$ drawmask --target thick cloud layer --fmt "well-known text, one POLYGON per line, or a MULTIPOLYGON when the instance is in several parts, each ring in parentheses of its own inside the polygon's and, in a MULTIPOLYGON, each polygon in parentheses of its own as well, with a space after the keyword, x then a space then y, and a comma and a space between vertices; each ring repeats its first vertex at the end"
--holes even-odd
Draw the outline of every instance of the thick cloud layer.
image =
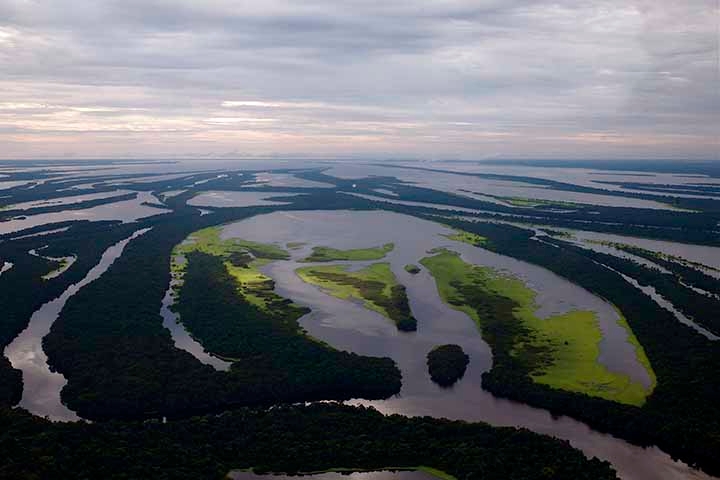
POLYGON ((715 0, 560 1, 501 0, 350 0, 260 1, 202 0, 0 0, 0 157, 280 156, 443 158, 527 157, 542 158, 718 158, 720 131, 720 87, 718 61, 718 7, 715 0))

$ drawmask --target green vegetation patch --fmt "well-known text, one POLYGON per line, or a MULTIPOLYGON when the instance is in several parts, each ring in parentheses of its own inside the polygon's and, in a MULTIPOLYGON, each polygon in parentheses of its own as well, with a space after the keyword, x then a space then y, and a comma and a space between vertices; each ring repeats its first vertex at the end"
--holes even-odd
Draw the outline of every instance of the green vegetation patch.
POLYGON ((365 261, 378 260, 383 258, 394 249, 394 243, 388 243, 381 246, 372 247, 363 249, 359 249, 341 250, 323 246, 314 247, 312 255, 300 261, 307 263, 314 262, 345 261, 365 261))
POLYGON ((225 256, 235 252, 248 252, 257 258, 261 258, 277 260, 286 260, 290 258, 289 252, 276 245, 259 243, 236 238, 226 239, 224 240, 220 238, 221 227, 210 227, 195 232, 189 236, 187 240, 175 248, 175 254, 183 254, 193 251, 199 251, 217 256, 225 256))
MULTIPOLYGON (((192 252, 201 252, 222 258, 225 266, 229 273, 236 279, 238 291, 248 301, 257 307, 265 309, 283 307, 287 302, 279 297, 274 292, 275 283, 271 278, 260 272, 260 268, 275 260, 286 260, 291 257, 287 251, 275 245, 258 243, 236 238, 221 240, 219 227, 211 227, 194 233, 184 242, 174 249, 173 257, 180 255, 186 256, 192 252)), ((184 265, 174 261, 172 268, 175 275, 182 275, 184 271, 184 265)))
POLYGON ((73 256, 71 257, 54 258, 50 259, 56 262, 58 266, 54 269, 41 277, 44 280, 50 280, 57 277, 61 275, 76 261, 77 257, 73 256))
POLYGON ((574 238, 573 234, 569 232, 554 229, 546 228, 539 228, 539 230, 553 237, 566 238, 570 239, 574 238))
POLYGON ((469 361, 469 357, 459 345, 449 344, 436 347, 428 353, 427 358, 428 371, 431 377, 432 381, 443 387, 450 387, 464 375, 469 361))
POLYGON ((354 298, 364 302, 365 307, 378 312, 395 322, 399 330, 408 331, 414 331, 417 327, 417 323, 410 310, 405 287, 399 284, 388 263, 377 263, 359 270, 349 271, 349 265, 313 266, 301 268, 295 271, 305 282, 318 286, 337 298, 346 299, 354 298))
POLYGON ((456 232, 452 234, 447 234, 443 236, 451 240, 466 243, 474 246, 478 246, 485 245, 487 241, 487 238, 476 234, 460 230, 456 230, 456 232))
POLYGON ((595 314, 589 311, 574 311, 542 319, 536 316, 535 292, 519 280, 490 268, 467 264, 454 252, 445 250, 431 257, 424 258, 421 262, 435 277, 440 294, 444 301, 456 309, 465 312, 478 324, 484 339, 492 346, 495 363, 492 369, 509 369, 529 377, 535 382, 555 388, 584 394, 631 405, 642 406, 648 393, 640 383, 631 381, 628 376, 610 372, 598 362, 599 346, 602 336, 595 314))
POLYGON ((528 207, 532 208, 544 204, 538 200, 531 199, 519 197, 501 197, 505 202, 513 206, 522 207, 528 207))

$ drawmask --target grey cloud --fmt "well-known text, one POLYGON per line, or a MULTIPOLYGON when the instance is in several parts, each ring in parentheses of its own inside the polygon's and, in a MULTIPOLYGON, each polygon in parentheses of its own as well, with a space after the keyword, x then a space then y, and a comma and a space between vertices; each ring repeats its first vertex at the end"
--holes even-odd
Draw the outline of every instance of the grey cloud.
MULTIPOLYGON (((113 107, 119 111, 69 111, 66 121, 87 132, 138 131, 155 126, 161 131, 192 131, 197 135, 168 141, 164 146, 156 139, 145 139, 156 148, 194 150, 193 144, 219 143, 215 151, 277 150, 273 139, 292 134, 294 141, 323 146, 324 136, 345 136, 350 150, 354 136, 376 135, 377 153, 426 155, 421 138, 447 138, 448 155, 475 156, 484 147, 520 154, 539 149, 577 155, 579 141, 546 140, 607 134, 624 136, 634 155, 646 147, 648 156, 684 152, 689 156, 714 156, 720 103, 717 88, 717 40, 710 13, 716 8, 711 0, 690 0, 681 6, 670 0, 605 1, 559 0, 552 2, 521 0, 387 1, 361 0, 287 2, 274 0, 259 2, 204 1, 90 0, 41 1, 0 0, 0 102, 35 102, 80 107, 113 107), (222 101, 319 102, 334 108, 223 108, 222 101), (269 125, 213 124, 206 119, 231 117, 274 117, 269 125), (514 134, 520 141, 461 140, 472 131, 514 134), (671 134, 694 135, 694 147, 683 144, 668 150, 666 144, 671 134), (418 137, 416 151, 397 138, 418 137), (121 109, 144 108, 140 113, 121 109)), ((31 110, 11 117, 0 112, 0 131, 51 132, 63 126, 31 110)), ((618 152, 618 145, 604 146, 595 140, 586 144, 588 157, 618 152)), ((96 144, 89 133, 82 138, 90 151, 96 144)), ((442 149, 442 140, 436 140, 433 148, 442 149)))

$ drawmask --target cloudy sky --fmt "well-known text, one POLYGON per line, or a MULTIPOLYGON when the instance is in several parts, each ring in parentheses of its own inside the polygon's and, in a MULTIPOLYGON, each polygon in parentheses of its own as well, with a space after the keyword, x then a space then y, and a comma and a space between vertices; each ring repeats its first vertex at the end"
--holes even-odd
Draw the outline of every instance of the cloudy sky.
POLYGON ((294 0, 0 0, 0 158, 315 156, 373 158, 718 158, 720 145, 720 76, 718 44, 718 2, 714 0, 555 0, 294 0))

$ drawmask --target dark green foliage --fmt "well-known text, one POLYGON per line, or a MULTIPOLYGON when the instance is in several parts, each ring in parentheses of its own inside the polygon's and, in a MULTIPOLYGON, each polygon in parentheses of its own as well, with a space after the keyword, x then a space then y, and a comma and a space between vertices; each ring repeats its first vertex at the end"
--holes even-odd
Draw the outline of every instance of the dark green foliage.
POLYGON ((572 248, 560 240, 551 240, 556 245, 531 240, 532 231, 506 225, 447 220, 450 226, 481 235, 489 239, 487 247, 494 251, 540 265, 610 301, 621 310, 645 351, 657 376, 657 386, 642 409, 579 394, 555 390, 533 382, 511 369, 493 369, 483 375, 483 387, 495 394, 547 409, 555 415, 570 415, 587 423, 597 430, 610 433, 640 445, 657 445, 665 451, 685 462, 714 474, 720 473, 720 462, 714 452, 720 451, 720 420, 715 407, 720 401, 720 380, 717 376, 717 367, 720 363, 720 350, 717 345, 681 323, 670 313, 640 291, 632 287, 618 274, 596 262, 595 252, 572 248))
POLYGON ((310 310, 288 302, 276 302, 273 308, 266 310, 249 303, 237 290, 236 280, 227 271, 221 258, 198 252, 191 252, 187 257, 187 269, 177 308, 184 323, 190 332, 211 352, 227 358, 239 359, 231 371, 251 371, 262 365, 264 375, 271 375, 291 384, 297 389, 307 391, 311 397, 315 397, 314 389, 326 391, 327 398, 346 398, 354 394, 375 396, 371 389, 381 391, 385 382, 389 393, 399 390, 400 374, 390 358, 377 359, 338 351, 305 335, 297 320, 310 310))
POLYGON ((138 193, 132 193, 106 198, 84 201, 76 203, 43 206, 24 210, 6 210, 0 211, 0 221, 9 220, 13 217, 20 216, 33 215, 67 211, 86 209, 103 205, 124 201, 135 199, 138 193))
MULTIPOLYGON (((605 213, 614 212, 619 215, 615 222, 630 223, 628 218, 622 218, 634 211, 643 210, 643 221, 652 224, 662 219, 669 220, 673 217, 682 224, 689 219, 689 223, 709 221, 717 216, 720 211, 720 201, 709 199, 688 198, 671 196, 655 195, 638 192, 611 190, 567 183, 543 178, 502 174, 460 172, 419 167, 403 166, 399 168, 475 177, 490 180, 513 181, 536 185, 554 190, 594 194, 616 197, 632 198, 659 202, 685 209, 710 213, 714 215, 699 215, 687 214, 679 215, 669 210, 640 209, 629 207, 606 207, 595 205, 587 205, 582 207, 595 209, 598 222, 605 221, 605 213)), ((386 167, 390 165, 378 165, 386 167)))
MULTIPOLYGON (((4 349, 28 324, 33 312, 46 303, 60 296, 67 287, 80 281, 94 265, 98 263, 104 250, 126 237, 130 236, 136 227, 132 225, 121 225, 105 223, 92 224, 85 222, 79 222, 72 225, 68 231, 43 236, 0 242, 0 255, 4 261, 13 263, 14 267, 0 276, 0 349, 4 349), (28 254, 29 250, 40 248, 49 244, 42 254, 56 257, 72 255, 77 255, 77 260, 63 275, 44 281, 41 277, 57 267, 58 263, 28 254)), ((13 405, 20 400, 22 388, 22 380, 20 372, 13 369, 7 358, 3 357, 0 360, 0 405, 13 405)))
POLYGON ((439 469, 461 479, 496 480, 608 480, 617 478, 609 465, 596 459, 589 460, 566 442, 514 428, 496 428, 486 425, 436 419, 384 416, 371 409, 342 406, 337 404, 316 404, 308 406, 281 406, 268 410, 239 410, 216 416, 198 417, 164 424, 157 422, 132 423, 54 424, 25 414, 21 411, 0 410, 0 448, 4 460, 0 464, 0 477, 6 479, 56 478, 69 479, 221 479, 232 469, 253 468, 259 472, 308 472, 331 468, 382 469, 386 467, 413 467, 424 465, 439 469))
POLYGON ((228 261, 233 265, 239 267, 248 268, 249 263, 254 259, 253 256, 245 252, 233 252, 228 256, 228 261))
POLYGON ((16 405, 21 400, 22 394, 22 375, 21 371, 14 369, 7 358, 4 356, 0 356, 0 408, 7 406, 16 405))
MULTIPOLYGON (((350 376, 344 386, 333 383, 338 377, 318 378, 318 371, 293 371, 291 365, 270 359, 244 361, 227 373, 215 371, 185 352, 175 349, 158 313, 169 279, 169 258, 172 247, 200 228, 277 210, 273 208, 227 208, 201 218, 195 209, 183 205, 198 190, 192 189, 166 201, 174 213, 125 226, 84 222, 88 229, 62 247, 63 234, 33 239, 22 245, 5 241, 0 244, 0 257, 17 265, 0 278, 0 333, 7 344, 24 326, 33 310, 63 291, 68 281, 81 279, 106 247, 140 228, 152 226, 153 230, 129 244, 125 253, 100 279, 84 288, 69 303, 44 343, 51 362, 69 381, 62 398, 75 410, 91 419, 176 417, 243 406, 354 396, 382 398, 398 391, 397 370, 391 362, 375 359, 387 368, 362 374, 376 375, 361 386, 350 376), (77 254, 79 260, 65 274, 40 286, 37 279, 53 266, 25 252, 50 243, 47 255, 77 254)), ((342 466, 369 468, 424 464, 447 471, 462 480, 472 478, 613 478, 605 464, 588 460, 564 443, 522 431, 417 418, 383 417, 374 412, 327 405, 279 406, 263 411, 242 410, 166 424, 121 422, 85 424, 52 424, 15 410, 0 411, 0 478, 221 478, 229 469, 254 466, 267 470, 313 470, 342 466)), ((503 225, 476 224, 458 221, 454 225, 487 237, 489 249, 543 266, 611 301, 621 309, 648 354, 658 378, 658 387, 643 408, 632 407, 537 385, 511 369, 495 370, 483 376, 483 386, 494 393, 548 409, 555 415, 569 415, 640 445, 656 445, 686 462, 720 475, 720 417, 716 412, 720 397, 717 375, 720 348, 695 333, 585 253, 532 241, 532 232, 503 225)), ((453 212, 372 202, 336 193, 357 183, 357 192, 380 196, 373 188, 390 187, 401 196, 393 199, 427 201, 497 212, 477 215, 488 219, 503 218, 499 213, 513 213, 511 220, 708 244, 719 244, 715 215, 585 206, 572 215, 529 208, 504 210, 502 206, 404 185, 390 176, 347 181, 308 171, 305 177, 335 183, 336 189, 300 189, 309 195, 290 197, 284 209, 383 209, 418 215, 446 215, 453 212), (639 214, 645 226, 636 225, 639 214)), ((65 196, 59 189, 89 180, 81 179, 63 184, 48 182, 33 189, 13 188, 7 203, 65 196)), ((0 362, 0 401, 12 405, 20 399, 19 376, 3 358, 0 362)), ((184 189, 201 175, 137 185, 138 190, 184 189)), ((235 178, 214 180, 202 187, 240 188, 235 178)), ((82 223, 69 222, 30 229, 23 234, 82 223)), ((710 211, 716 202, 696 202, 710 211)), ((105 189, 81 189, 75 193, 94 193, 105 189)), ((20 234, 0 235, 3 241, 20 234)))
POLYGON ((465 373, 469 360, 469 356, 464 352, 460 346, 452 344, 437 346, 427 354, 427 360, 428 370, 432 380, 439 385, 443 387, 449 387, 459 380, 465 373))
MULTIPOLYGON (((641 286, 652 286, 656 292, 668 300, 678 309, 698 324, 716 334, 720 334, 720 300, 714 297, 697 292, 679 282, 678 276, 674 273, 664 273, 656 268, 650 268, 636 262, 605 253, 584 251, 579 247, 564 242, 563 247, 587 256, 600 263, 637 280, 641 286)), ((557 245, 559 240, 554 240, 557 245)), ((717 279, 714 283, 720 283, 717 279)))
MULTIPOLYGON (((268 405, 276 403, 326 399, 387 398, 400 390, 400 373, 391 358, 377 359, 349 354, 331 355, 318 343, 315 347, 322 357, 300 354, 301 347, 296 345, 282 357, 270 355, 253 357, 234 365, 230 372, 219 372, 203 364, 186 352, 175 348, 159 314, 161 301, 169 283, 169 261, 172 248, 192 232, 209 225, 266 211, 266 209, 239 209, 203 218, 187 209, 152 220, 153 229, 129 243, 124 252, 100 279, 88 285, 69 300, 43 343, 51 364, 69 380, 62 393, 63 401, 85 418, 95 419, 155 417, 159 415, 181 416, 247 405, 268 405), (287 359, 294 354, 299 358, 295 364, 287 359)), ((221 293, 202 285, 201 290, 214 302, 226 300, 221 293)), ((265 344, 255 338, 257 351, 284 338, 269 335, 265 344)), ((265 336, 269 329, 255 329, 254 334, 265 336)))
POLYGON ((493 179, 520 181, 560 190, 635 198, 664 202, 679 208, 701 211, 680 213, 669 209, 648 209, 577 204, 570 207, 561 203, 540 205, 536 207, 511 207, 442 191, 405 184, 392 177, 375 177, 367 179, 340 180, 314 171, 297 175, 313 180, 335 183, 341 191, 351 191, 383 198, 390 202, 401 200, 427 203, 429 207, 410 207, 372 201, 365 203, 387 210, 426 213, 468 215, 466 211, 433 210, 433 204, 478 210, 475 217, 565 228, 571 228, 602 232, 708 245, 720 245, 720 236, 716 227, 720 220, 720 201, 659 196, 590 188, 543 179, 500 175, 452 172, 404 166, 403 169, 416 169, 493 179), (392 187, 397 196, 387 195, 373 189, 392 187))
POLYGON ((683 281, 707 292, 720 295, 720 279, 708 275, 697 269, 683 263, 677 259, 663 257, 653 252, 637 247, 629 245, 621 245, 617 244, 612 246, 632 254, 646 259, 662 267, 678 276, 683 281))
POLYGON ((409 264, 404 267, 404 268, 407 272, 414 275, 418 274, 421 270, 419 266, 413 264, 409 264))
POLYGON ((374 303, 387 311, 389 318, 396 323, 398 330, 405 331, 417 331, 417 321, 412 314, 409 305, 405 286, 399 284, 395 285, 391 288, 391 296, 388 298, 384 293, 385 285, 382 281, 377 281, 357 278, 351 274, 346 274, 335 272, 313 271, 312 275, 320 279, 343 285, 348 285, 358 289, 362 297, 374 303))

